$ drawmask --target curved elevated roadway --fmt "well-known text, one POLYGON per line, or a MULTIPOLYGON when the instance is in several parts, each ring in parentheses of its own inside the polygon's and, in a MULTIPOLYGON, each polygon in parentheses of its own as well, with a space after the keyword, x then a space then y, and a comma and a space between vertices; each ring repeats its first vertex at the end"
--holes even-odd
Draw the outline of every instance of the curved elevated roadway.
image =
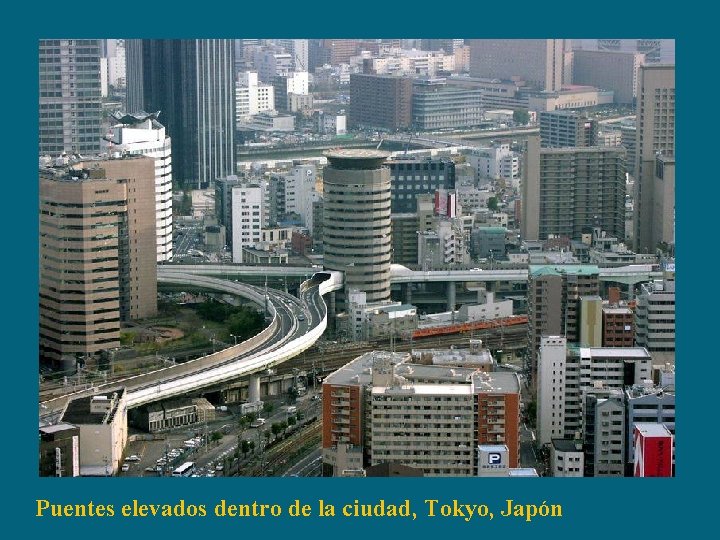
MULTIPOLYGON (((255 336, 243 342, 206 356, 187 362, 95 387, 91 389, 67 395, 41 403, 41 418, 49 418, 61 411, 69 399, 98 393, 122 386, 126 388, 126 399, 128 408, 194 391, 243 376, 263 371, 301 353, 317 341, 327 327, 327 308, 321 295, 342 287, 342 275, 335 272, 319 272, 301 285, 300 298, 274 289, 267 289, 267 303, 272 319, 268 327, 255 336)), ((187 274, 173 267, 158 267, 158 281, 199 286, 247 298, 264 307, 266 291, 261 288, 207 276, 187 274)))

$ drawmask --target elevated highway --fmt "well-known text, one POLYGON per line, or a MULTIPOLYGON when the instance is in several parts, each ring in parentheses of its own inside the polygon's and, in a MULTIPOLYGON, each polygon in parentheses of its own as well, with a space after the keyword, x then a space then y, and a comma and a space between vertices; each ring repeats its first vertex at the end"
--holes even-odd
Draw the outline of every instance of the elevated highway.
MULTIPOLYGON (((468 282, 472 281, 495 282, 519 282, 528 280, 528 269, 457 270, 415 271, 401 265, 394 264, 391 268, 391 275, 390 279, 392 284, 431 282, 468 282)), ((267 266, 250 266, 203 264, 201 265, 167 265, 159 266, 159 272, 175 272, 183 274, 204 275, 287 276, 310 276, 319 271, 319 267, 267 266)), ((600 268, 599 279, 603 281, 634 284, 661 278, 664 274, 654 265, 641 264, 607 268, 600 268)))
POLYGON ((126 388, 126 403, 129 408, 207 388, 226 381, 261 372, 301 353, 315 343, 327 328, 327 308, 321 295, 342 287, 342 275, 336 272, 319 272, 301 285, 300 298, 272 289, 265 290, 261 288, 211 277, 184 273, 178 270, 159 267, 158 282, 194 285, 244 297, 263 307, 267 304, 271 321, 268 327, 255 336, 243 342, 206 356, 181 364, 175 365, 60 397, 40 403, 42 420, 50 420, 62 410, 70 399, 105 392, 122 386, 126 388))

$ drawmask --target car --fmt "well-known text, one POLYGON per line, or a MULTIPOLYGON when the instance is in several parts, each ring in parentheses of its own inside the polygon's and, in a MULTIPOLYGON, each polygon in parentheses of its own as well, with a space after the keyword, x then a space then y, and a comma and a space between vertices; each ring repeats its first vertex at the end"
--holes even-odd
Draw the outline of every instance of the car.
POLYGON ((125 461, 130 462, 135 462, 140 461, 140 457, 134 454, 125 458, 125 461))
POLYGON ((124 473, 125 472, 129 471, 130 467, 130 465, 126 463, 122 465, 121 469, 124 473))

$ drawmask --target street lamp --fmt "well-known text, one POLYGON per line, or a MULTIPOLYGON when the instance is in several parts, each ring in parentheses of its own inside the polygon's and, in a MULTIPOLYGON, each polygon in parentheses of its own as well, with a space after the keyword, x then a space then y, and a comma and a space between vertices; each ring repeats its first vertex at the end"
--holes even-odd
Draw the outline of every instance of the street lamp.
POLYGON ((237 345, 237 338, 239 337, 233 334, 230 334, 230 335, 234 340, 234 345, 237 345))

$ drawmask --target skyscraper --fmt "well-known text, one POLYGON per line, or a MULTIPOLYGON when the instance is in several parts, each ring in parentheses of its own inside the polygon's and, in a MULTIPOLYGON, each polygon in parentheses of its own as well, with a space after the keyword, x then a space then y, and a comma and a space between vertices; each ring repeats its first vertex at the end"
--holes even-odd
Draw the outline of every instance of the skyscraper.
POLYGON ((563 69, 563 55, 564 45, 562 39, 476 39, 469 40, 470 50, 470 74, 475 77, 492 78, 507 80, 519 78, 545 91, 561 90, 563 69))
POLYGON ((109 150, 114 153, 141 154, 155 159, 155 198, 157 241, 157 262, 169 261, 173 255, 172 188, 172 164, 171 141, 166 135, 165 127, 159 122, 157 113, 150 114, 142 112, 134 114, 126 114, 118 111, 112 116, 118 123, 111 128, 110 145, 109 150))
MULTIPOLYGON (((367 303, 374 303, 390 300, 391 228, 391 200, 390 169, 383 165, 389 154, 381 151, 367 150, 337 150, 326 153, 329 162, 324 171, 324 207, 323 240, 325 252, 324 264, 329 269, 341 271, 345 274, 345 291, 356 289, 367 293, 367 303)), ((345 292, 337 291, 337 310, 345 309, 345 292)))
POLYGON ((235 170, 234 130, 235 118, 234 65, 233 41, 224 39, 184 40, 127 40, 128 110, 142 110, 161 111, 167 131, 173 142, 173 171, 176 181, 185 185, 206 185, 218 178, 233 174, 235 170))
POLYGON ((624 238, 625 228, 625 149, 609 147, 538 149, 530 146, 530 140, 528 144, 526 179, 522 187, 523 195, 522 231, 525 240, 545 240, 552 236, 560 236, 580 241, 583 233, 597 225, 613 237, 624 238))
POLYGON ((671 65, 644 65, 639 71, 638 93, 636 115, 636 175, 634 193, 634 247, 637 252, 654 252, 659 241, 668 241, 672 235, 674 216, 675 82, 675 67, 671 65))
POLYGON ((41 359, 73 368, 76 362, 93 363, 102 351, 120 346, 120 320, 145 318, 154 315, 157 308, 155 205, 155 163, 150 157, 128 155, 119 159, 77 162, 66 166, 40 169, 40 341, 41 359))
POLYGON ((101 52, 101 39, 91 39, 71 40, 67 39, 39 40, 39 154, 56 156, 65 153, 93 154, 100 151, 102 131, 101 72, 100 60, 101 52))

